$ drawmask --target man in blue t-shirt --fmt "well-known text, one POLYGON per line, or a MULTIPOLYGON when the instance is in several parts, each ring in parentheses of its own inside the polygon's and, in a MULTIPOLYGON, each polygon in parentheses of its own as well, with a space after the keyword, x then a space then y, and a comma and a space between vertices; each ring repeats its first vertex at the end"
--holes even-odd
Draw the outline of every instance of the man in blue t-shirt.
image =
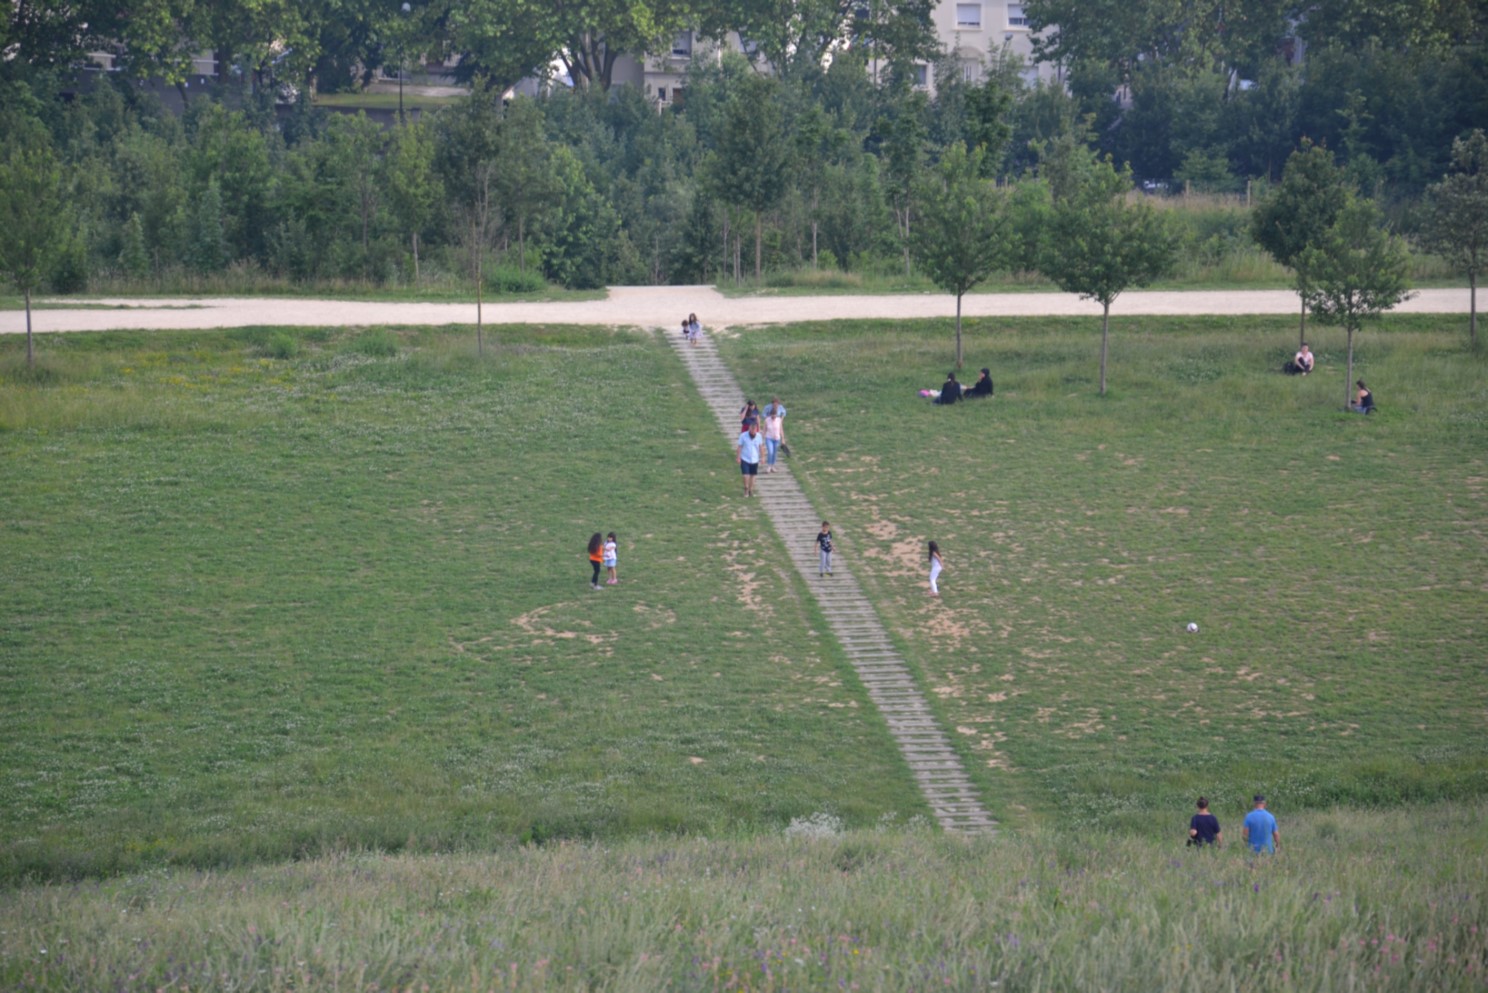
POLYGON ((747 430, 741 434, 736 445, 736 458, 739 464, 744 483, 744 495, 751 498, 754 494, 754 483, 757 476, 761 452, 764 445, 764 437, 758 433, 758 423, 752 420, 747 424, 747 430))
POLYGON ((1279 843, 1279 834, 1275 817, 1266 809, 1266 802, 1263 795, 1257 793, 1254 797, 1254 808, 1245 818, 1242 825, 1242 837, 1256 853, 1274 853, 1279 843))

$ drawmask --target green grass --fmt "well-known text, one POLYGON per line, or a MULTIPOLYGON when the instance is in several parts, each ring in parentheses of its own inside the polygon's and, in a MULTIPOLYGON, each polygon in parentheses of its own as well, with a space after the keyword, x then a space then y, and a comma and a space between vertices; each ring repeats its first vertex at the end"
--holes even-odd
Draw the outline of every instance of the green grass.
MULTIPOLYGON (((7 595, 0 623, 0 880, 94 877, 160 865, 227 866, 345 850, 484 851, 519 840, 767 832, 820 811, 856 828, 924 812, 912 782, 757 505, 741 503, 730 451, 673 354, 653 335, 580 328, 498 328, 479 359, 469 329, 257 330, 46 335, 37 372, 24 371, 21 339, 0 341, 0 524, 7 595), (582 547, 592 530, 620 532, 622 586, 592 593, 582 547)), ((1395 318, 1362 334, 1356 360, 1382 406, 1370 419, 1344 413, 1339 334, 1315 330, 1318 373, 1300 381, 1273 372, 1292 347, 1292 319, 1115 319, 1109 396, 1096 395, 1097 321, 984 320, 967 323, 969 365, 991 365, 999 392, 992 401, 941 410, 914 393, 942 379, 951 350, 950 324, 850 322, 755 330, 720 343, 748 393, 787 399, 794 467, 1009 831, 1063 822, 1150 833, 1154 811, 1184 811, 1201 791, 1229 810, 1260 788, 1290 812, 1488 797, 1483 614, 1488 381, 1456 318, 1395 318), (935 537, 947 553, 944 601, 923 598, 923 547, 935 537)))
POLYGON ((730 453, 672 355, 647 335, 530 327, 489 333, 487 358, 476 359, 471 330, 300 331, 296 359, 277 361, 284 329, 47 337, 37 377, 25 377, 16 340, 1 342, 0 455, 7 599, 0 625, 0 689, 8 718, 0 728, 0 879, 113 873, 163 863, 214 865, 277 860, 350 846, 400 850, 485 849, 511 840, 767 828, 822 809, 857 825, 924 810, 912 782, 756 507, 736 505, 730 453), (594 529, 620 532, 622 586, 592 593, 583 545, 594 529))
POLYGON ((1488 379, 1483 356, 1467 353, 1460 318, 1396 318, 1359 336, 1355 373, 1372 384, 1382 412, 1367 418, 1346 413, 1341 333, 1314 329, 1319 371, 1303 380, 1275 372, 1295 342, 1289 318, 1177 319, 1114 319, 1109 395, 1097 395, 1099 321, 979 320, 966 325, 968 370, 990 365, 999 391, 994 400, 942 410, 915 395, 943 379, 952 355, 952 323, 849 322, 753 330, 722 345, 747 393, 787 399, 794 468, 914 665, 1000 817, 1017 824, 1057 817, 1144 829, 1152 809, 1182 808, 1199 792, 1233 802, 1261 788, 1302 806, 1387 805, 1488 794, 1488 684, 1483 679, 1488 640, 1482 614, 1488 553, 1488 379), (946 555, 943 602, 924 598, 925 542, 935 538, 946 555))
POLYGON ((1255 858, 1232 846, 1216 851, 1187 850, 1176 812, 1155 812, 1153 830, 1144 837, 1071 829, 965 841, 921 829, 711 840, 694 838, 558 845, 443 858, 352 853, 280 866, 208 873, 165 871, 87 884, 12 888, 0 904, 0 985, 14 993, 86 990, 589 990, 643 993, 659 990, 1108 990, 1117 993, 1188 993, 1193 990, 1480 992, 1488 969, 1488 910, 1482 880, 1488 877, 1488 808, 1480 804, 1382 812, 1324 811, 1282 815, 1283 847, 1275 857, 1255 858))

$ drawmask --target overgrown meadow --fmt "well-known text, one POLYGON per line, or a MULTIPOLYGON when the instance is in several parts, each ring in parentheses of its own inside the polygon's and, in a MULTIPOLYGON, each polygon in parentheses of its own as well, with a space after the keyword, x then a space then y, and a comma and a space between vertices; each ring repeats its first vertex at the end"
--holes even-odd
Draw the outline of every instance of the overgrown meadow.
POLYGON ((950 368, 951 324, 853 322, 721 332, 720 348, 748 394, 786 400, 792 469, 825 517, 1004 827, 991 839, 943 838, 757 504, 740 501, 732 451, 670 350, 649 332, 501 327, 478 356, 470 328, 246 331, 43 336, 39 371, 25 371, 21 339, 0 340, 0 495, 5 599, 0 624, 0 986, 17 989, 992 989, 1483 989, 1488 640, 1483 629, 1488 376, 1455 317, 1393 318, 1363 333, 1355 359, 1381 406, 1370 418, 1345 413, 1341 333, 1312 330, 1319 371, 1300 380, 1276 372, 1296 343, 1293 319, 1121 318, 1117 301, 1108 396, 1096 395, 1098 319, 969 321, 968 366, 993 369, 995 398, 941 409, 917 396, 950 368), (1257 861, 1238 850, 1239 819, 1259 789, 1281 820, 1282 854, 1257 861), (1231 842, 1223 852, 1187 853, 1182 831, 1197 794, 1208 794, 1231 842), (618 531, 621 584, 591 591, 585 539, 618 531), (925 541, 945 550, 942 599, 924 597, 925 541))
POLYGON ((1258 859, 1232 845, 1217 851, 1184 849, 1174 838, 1041 828, 970 841, 925 830, 856 831, 838 836, 817 819, 803 831, 723 841, 698 837, 555 844, 487 855, 426 856, 349 853, 285 865, 206 872, 180 870, 9 891, 0 906, 0 984, 17 993, 82 990, 629 991, 685 990, 1050 991, 1072 990, 1150 991, 1481 991, 1488 980, 1488 914, 1482 882, 1488 870, 1481 803, 1388 811, 1303 813, 1288 817, 1281 853, 1258 859))

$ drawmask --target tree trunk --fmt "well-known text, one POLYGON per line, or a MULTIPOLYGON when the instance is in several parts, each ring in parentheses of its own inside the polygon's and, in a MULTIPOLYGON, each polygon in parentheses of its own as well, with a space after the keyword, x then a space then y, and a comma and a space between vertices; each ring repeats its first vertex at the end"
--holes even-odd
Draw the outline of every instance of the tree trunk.
POLYGON ((1470 292, 1470 346, 1472 350, 1476 351, 1476 270, 1469 270, 1470 292))
POLYGON ((1305 340, 1305 320, 1307 312, 1306 298, 1299 293, 1300 305, 1299 328, 1299 347, 1305 340))
POLYGON ((1103 320, 1100 359, 1099 388, 1100 395, 1104 396, 1106 392, 1107 376, 1108 337, 1109 323, 1109 302, 1103 302, 1103 320))
POLYGON ((1351 324, 1346 327, 1347 349, 1347 370, 1345 384, 1346 410, 1351 409, 1353 404, 1352 393, 1354 380, 1353 365, 1353 342, 1354 328, 1351 324))
POLYGON ((31 305, 31 291, 28 285, 24 290, 26 314, 27 354, 27 362, 28 370, 34 370, 34 346, 32 328, 31 305))
POLYGON ((963 363, 962 330, 962 293, 958 293, 956 299, 955 367, 958 372, 962 369, 963 363))
POLYGON ((761 284, 762 270, 762 236, 763 224, 761 211, 756 210, 755 215, 755 274, 756 288, 761 284))
POLYGON ((414 230, 411 237, 413 258, 415 274, 415 286, 419 285, 420 281, 420 273, 418 243, 418 232, 414 230))
POLYGON ((473 224, 473 235, 472 240, 476 242, 475 246, 476 256, 476 278, 477 318, 476 329, 477 333, 478 355, 483 358, 483 231, 478 231, 477 226, 473 224), (479 232, 479 238, 475 237, 479 232))

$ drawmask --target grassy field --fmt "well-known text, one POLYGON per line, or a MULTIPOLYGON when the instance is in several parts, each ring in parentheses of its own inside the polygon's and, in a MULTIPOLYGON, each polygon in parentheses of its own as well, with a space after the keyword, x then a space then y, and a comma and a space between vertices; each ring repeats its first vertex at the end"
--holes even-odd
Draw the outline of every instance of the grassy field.
POLYGON ((0 624, 0 988, 326 989, 931 989, 1483 989, 1488 770, 1488 636, 1484 630, 1488 377, 1457 318, 1394 318, 1362 335, 1355 360, 1382 407, 1369 418, 1344 413, 1341 334, 1315 329, 1318 372, 1303 380, 1275 373, 1295 338, 1293 319, 1117 319, 1107 397, 1096 395, 1097 321, 979 320, 966 325, 969 365, 993 368, 997 397, 942 410, 916 396, 946 374, 951 324, 855 322, 750 330, 719 342, 747 393, 787 400, 793 466, 965 756, 1003 830, 973 843, 942 837, 757 505, 741 502, 730 449, 673 356, 652 334, 577 328, 500 328, 478 359, 470 328, 289 330, 43 336, 39 372, 25 372, 20 338, 0 339, 0 537, 6 594, 0 624), (1250 792, 1268 792, 1285 838, 1281 857, 1256 862, 1233 848, 1250 792), (1178 844, 1195 794, 1211 796, 1233 847, 1207 860, 1178 844), (620 586, 589 591, 584 539, 612 528, 620 534, 620 586), (923 543, 935 537, 947 554, 942 601, 923 597, 923 543))
POLYGON ((0 685, 7 716, 0 733, 0 879, 111 873, 162 863, 213 865, 290 858, 347 846, 421 850, 488 847, 510 839, 757 830, 825 810, 860 825, 924 811, 909 776, 757 508, 737 506, 731 453, 673 356, 648 336, 533 328, 503 330, 481 363, 469 331, 66 335, 44 339, 42 385, 23 385, 17 339, 3 342, 9 378, 0 394, 0 488, 7 597, 0 626, 0 685), (583 546, 595 529, 620 533, 622 586, 593 593, 583 546))
POLYGON ((1114 322, 1109 396, 1096 393, 1099 322, 983 320, 967 326, 968 369, 989 365, 999 392, 991 402, 932 408, 915 393, 942 380, 953 352, 950 321, 909 327, 829 324, 752 331, 723 346, 747 392, 790 398, 794 467, 935 699, 1004 819, 1055 817, 1147 828, 1154 809, 1182 810, 1201 791, 1235 805, 1259 788, 1302 806, 1394 804, 1488 792, 1488 640, 1482 609, 1488 574, 1488 378, 1483 357, 1467 354, 1458 318, 1398 318, 1360 337, 1355 373, 1372 384, 1382 410, 1368 418, 1346 413, 1341 333, 1316 328, 1317 372, 1302 380, 1277 374, 1296 331, 1278 319, 1127 319, 1114 322), (947 564, 942 602, 923 597, 926 540, 939 541, 947 564))

